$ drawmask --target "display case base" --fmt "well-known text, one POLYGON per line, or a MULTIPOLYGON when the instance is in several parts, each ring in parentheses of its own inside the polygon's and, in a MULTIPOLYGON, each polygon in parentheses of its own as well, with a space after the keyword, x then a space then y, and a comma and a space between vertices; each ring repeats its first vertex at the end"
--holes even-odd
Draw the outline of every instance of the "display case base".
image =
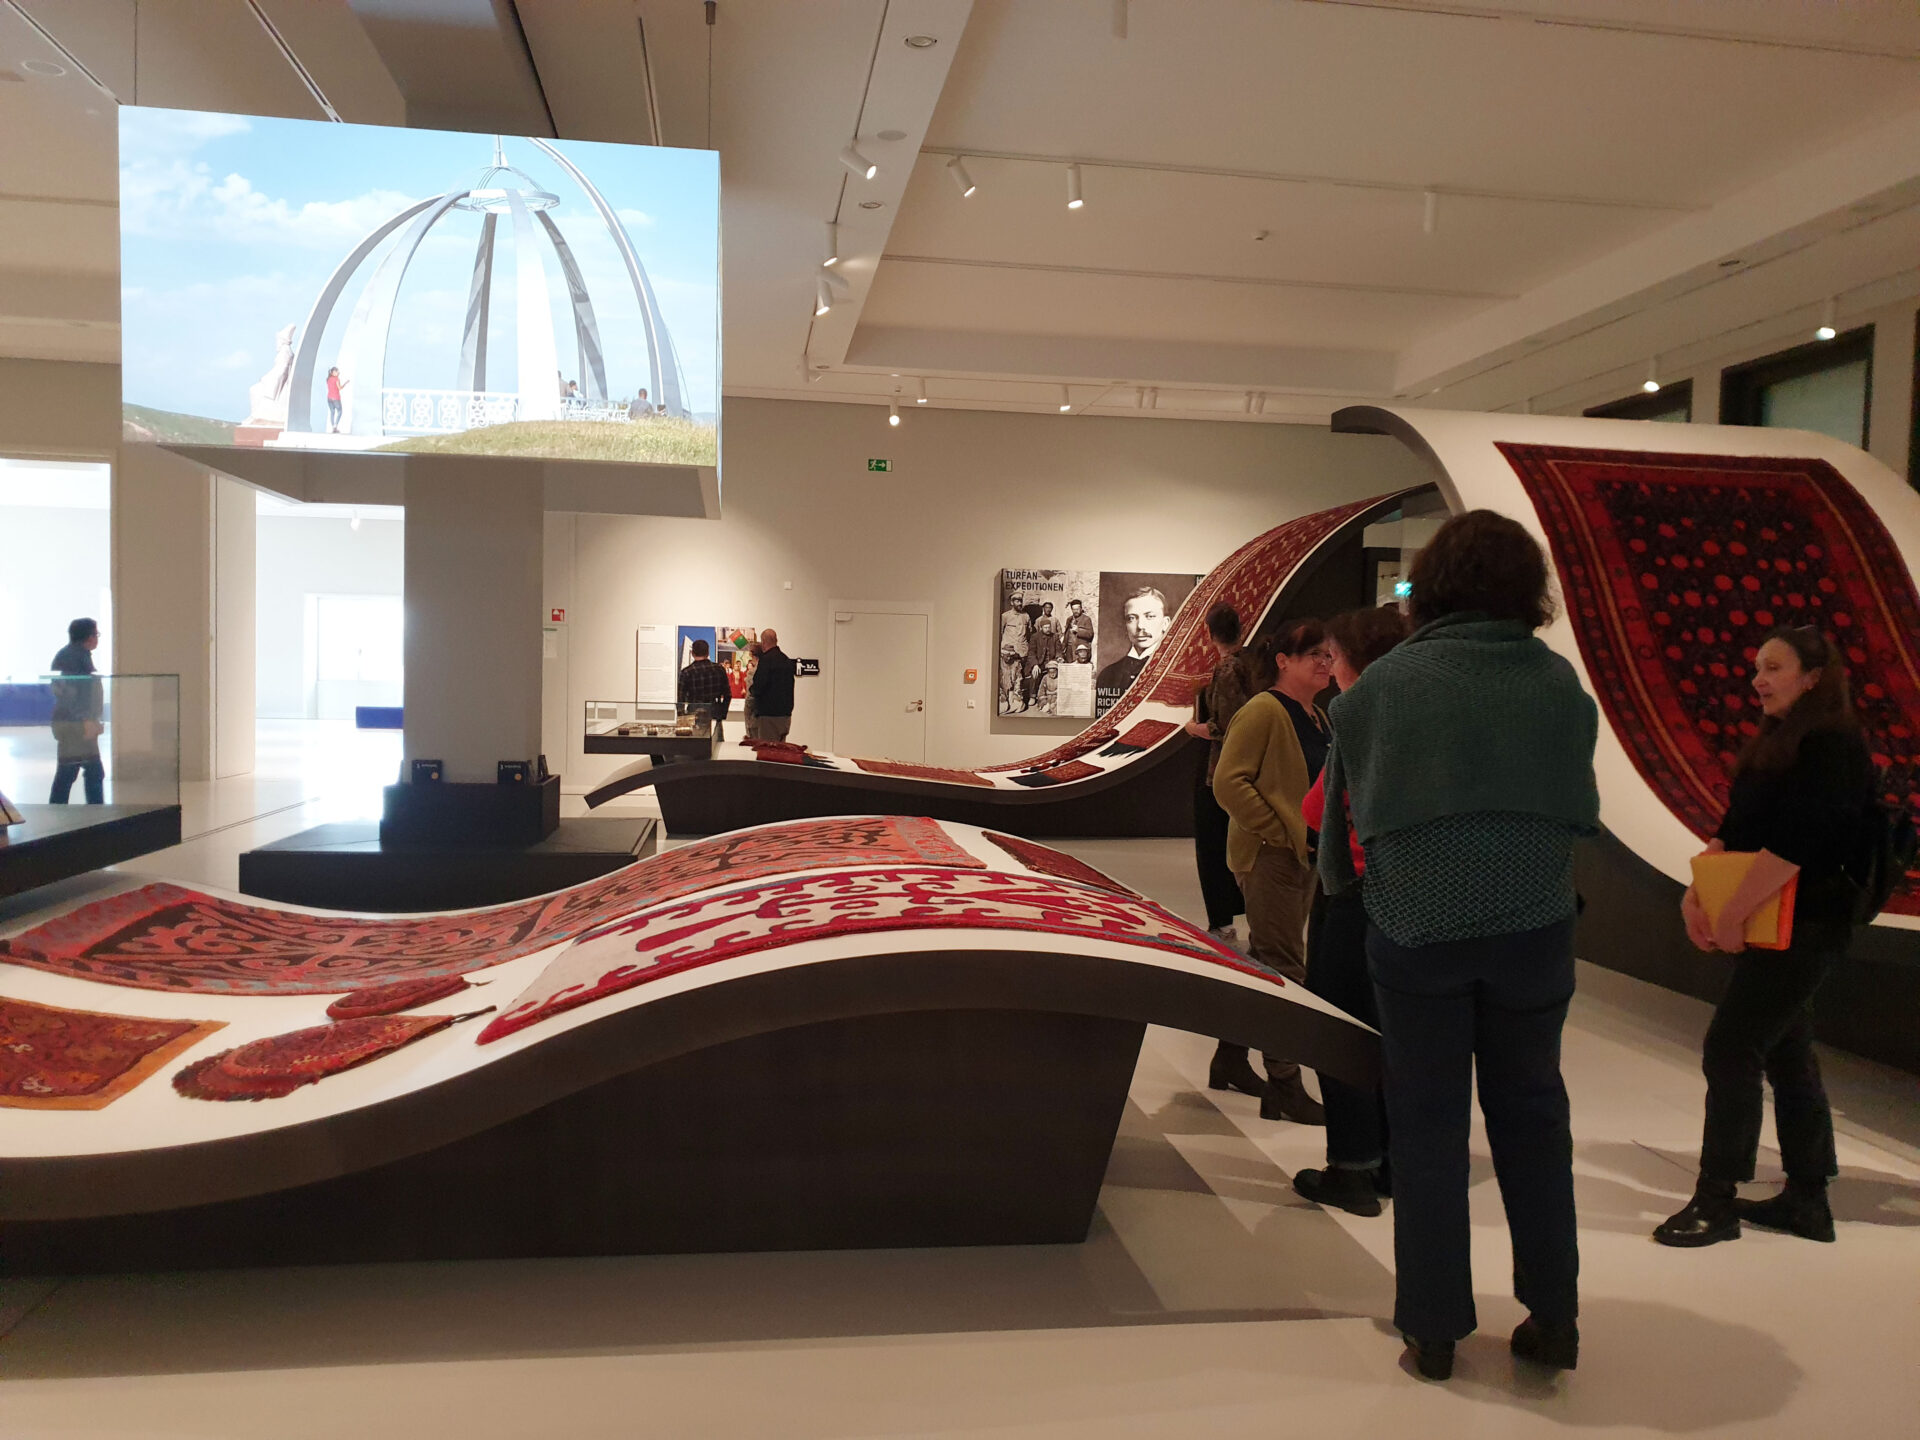
POLYGON ((464 1139, 378 1168, 239 1200, 143 1214, 0 1225, 9 1272, 66 1274, 273 1265, 847 1248, 1078 1243, 1087 1236, 1145 1029, 1139 1022, 1025 1010, 947 1010, 872 1015, 805 1024, 705 1048, 617 1077, 464 1139))
POLYGON ((533 845, 554 832, 560 823, 560 780, 557 775, 527 783, 404 783, 385 786, 379 831, 382 842, 446 848, 472 848, 533 845))
POLYGON ((177 805, 22 805, 17 806, 26 823, 0 828, 0 896, 8 896, 173 846, 181 842, 181 808, 177 805))
POLYGON ((239 856, 239 888, 243 893, 279 902, 358 911, 399 912, 470 908, 522 899, 592 880, 653 853, 658 823, 650 818, 587 818, 563 819, 549 836, 529 845, 454 848, 384 842, 374 821, 320 825, 239 856))

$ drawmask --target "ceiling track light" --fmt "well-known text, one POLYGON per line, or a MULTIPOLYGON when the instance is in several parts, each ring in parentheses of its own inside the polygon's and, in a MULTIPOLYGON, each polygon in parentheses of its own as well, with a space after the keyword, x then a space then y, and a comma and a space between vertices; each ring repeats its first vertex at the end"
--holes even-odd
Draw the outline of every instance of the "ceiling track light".
POLYGON ((898 427, 901 421, 897 403, 889 402, 889 408, 888 423, 890 427, 898 427))
POLYGON ((829 221, 826 225, 826 242, 823 266, 830 267, 836 265, 840 259, 838 240, 838 225, 829 221))
POLYGON ((845 300, 850 293, 850 284, 844 276, 834 271, 822 270, 820 277, 824 282, 831 297, 836 300, 845 300))
POLYGON ((867 157, 854 145, 850 144, 841 150, 838 157, 842 165, 858 179, 871 180, 877 175, 879 166, 867 157))
POLYGON ((814 312, 816 317, 826 315, 832 307, 832 297, 825 275, 817 277, 816 292, 816 306, 814 312))
POLYGON ((1815 332, 1816 340, 1829 341, 1835 339, 1837 335, 1836 321, 1837 317, 1837 298, 1830 297, 1825 301, 1821 314, 1821 321, 1815 332))
POLYGON ((1439 192, 1430 189, 1424 192, 1423 200, 1424 204, 1422 225, 1423 233, 1429 236, 1436 234, 1439 222, 1439 192))
POLYGON ((1649 358, 1646 377, 1641 386, 1644 393, 1651 394, 1659 392, 1662 387, 1657 374, 1657 361, 1653 358, 1649 358))
POLYGON ((1060 394, 1058 408, 1059 412, 1066 413, 1072 409, 1072 403, 1069 388, 1063 384, 1060 388, 1060 394))
POLYGON ((1157 387, 1148 387, 1145 392, 1145 404, 1147 409, 1157 409, 1159 392, 1157 387))
POLYGON ((1077 210, 1083 207, 1082 177, 1081 166, 1077 162, 1067 165, 1067 209, 1077 210))
POLYGON ((923 405, 928 403, 927 383, 924 377, 920 377, 917 382, 916 404, 923 405))
POLYGON ((977 185, 972 179, 966 167, 962 156, 956 155, 950 159, 946 168, 963 198, 972 196, 977 191, 977 185))

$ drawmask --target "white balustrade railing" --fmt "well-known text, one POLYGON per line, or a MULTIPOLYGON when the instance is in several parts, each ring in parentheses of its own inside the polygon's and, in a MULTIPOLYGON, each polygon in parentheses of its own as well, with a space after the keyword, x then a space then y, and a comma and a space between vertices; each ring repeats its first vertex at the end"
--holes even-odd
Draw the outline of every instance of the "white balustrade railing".
MULTIPOLYGON (((382 390, 382 431, 389 435, 449 434, 480 427, 509 423, 519 418, 519 395, 514 392, 488 392, 392 387, 382 390)), ((555 418, 567 421, 629 422, 628 407, 612 403, 560 400, 555 418)))

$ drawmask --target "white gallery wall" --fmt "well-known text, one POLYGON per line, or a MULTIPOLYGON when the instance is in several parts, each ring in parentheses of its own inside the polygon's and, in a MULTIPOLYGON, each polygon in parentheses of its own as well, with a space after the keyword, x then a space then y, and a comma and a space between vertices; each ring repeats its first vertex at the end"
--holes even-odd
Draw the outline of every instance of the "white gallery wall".
POLYGON ((257 521, 256 560, 256 710, 260 717, 287 718, 312 716, 316 697, 311 693, 309 648, 317 638, 308 633, 309 596, 386 596, 398 601, 403 592, 403 524, 397 508, 370 507, 357 518, 344 506, 299 507, 261 496, 257 521))
MULTIPOLYGON (((582 756, 579 735, 585 701, 633 697, 635 627, 644 624, 746 624, 777 629, 788 654, 830 662, 831 601, 924 601, 930 611, 927 762, 939 765, 988 764, 1038 752, 1085 722, 995 719, 992 684, 997 572, 1006 566, 1204 573, 1246 540, 1292 516, 1427 481, 1419 464, 1397 442, 1294 425, 1221 424, 906 408, 899 428, 889 429, 883 407, 729 398, 724 429, 722 520, 555 514, 547 516, 545 604, 566 610, 564 641, 546 663, 549 763, 564 757, 568 789, 586 787, 620 765, 619 758, 582 756), (890 459, 890 473, 869 472, 871 458, 890 459), (962 683, 966 668, 979 670, 976 685, 962 683)), ((832 674, 799 681, 792 738, 830 748, 832 674)))
POLYGON ((0 546, 0 681, 30 682, 47 671, 55 651, 66 643, 68 621, 83 616, 95 618, 104 631, 95 664, 104 671, 112 665, 110 473, 106 465, 0 459, 0 546))

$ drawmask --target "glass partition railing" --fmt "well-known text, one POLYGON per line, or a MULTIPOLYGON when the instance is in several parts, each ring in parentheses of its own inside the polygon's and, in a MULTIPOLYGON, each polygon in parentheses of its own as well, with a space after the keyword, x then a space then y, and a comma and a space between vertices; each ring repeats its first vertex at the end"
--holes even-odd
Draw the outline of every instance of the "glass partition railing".
POLYGON ((47 675, 35 681, 0 684, 0 791, 17 805, 55 803, 149 806, 179 804, 180 747, 179 676, 168 674, 99 674, 84 676, 47 675))

